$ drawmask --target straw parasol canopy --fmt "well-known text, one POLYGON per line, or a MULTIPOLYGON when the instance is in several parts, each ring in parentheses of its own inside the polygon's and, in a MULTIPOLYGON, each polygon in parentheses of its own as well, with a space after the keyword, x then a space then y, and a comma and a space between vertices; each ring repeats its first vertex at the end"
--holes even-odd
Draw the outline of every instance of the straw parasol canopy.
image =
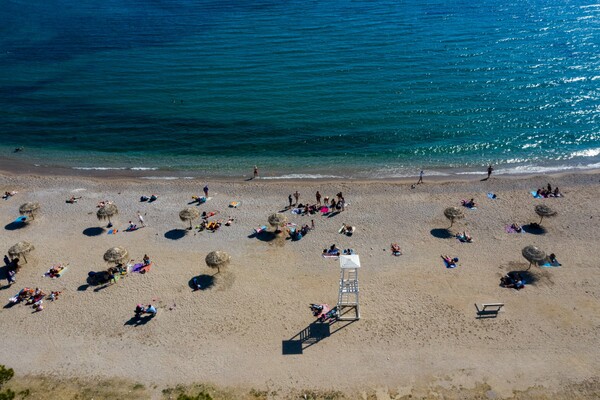
POLYGON ((192 229, 192 221, 200 217, 200 212, 195 208, 188 207, 181 211, 180 210, 179 216, 182 221, 189 221, 190 223, 190 228, 188 229, 192 229))
POLYGON ((462 210, 460 208, 456 207, 449 207, 444 210, 444 214, 451 222, 451 227, 456 219, 460 219, 464 218, 464 214, 462 210))
POLYGON ((231 258, 227 252, 221 251, 213 251, 208 254, 205 259, 207 266, 211 268, 216 268, 220 273, 220 267, 227 266, 231 258))
POLYGON ((268 218, 268 222, 271 226, 275 227, 277 233, 279 227, 283 226, 287 221, 287 220, 286 216, 280 213, 272 213, 268 218))
POLYGON ((23 258, 26 264, 27 261, 25 255, 33 250, 34 250, 34 246, 30 243, 26 241, 21 241, 11 247, 8 251, 8 253, 11 258, 18 257, 23 257, 23 258))
POLYGON ((524 248, 523 247, 522 253, 523 257, 530 262, 529 267, 530 268, 533 263, 538 263, 543 261, 546 260, 546 253, 542 250, 535 246, 528 246, 524 248))
POLYGON ((103 257, 106 262, 111 263, 118 264, 125 260, 129 256, 127 250, 121 246, 117 246, 109 249, 106 251, 103 257))
POLYGON ((41 205, 37 202, 28 202, 23 204, 19 207, 19 212, 21 215, 25 215, 31 217, 33 220, 35 216, 41 205))
POLYGON ((108 203, 101 207, 99 208, 97 212, 97 216, 99 220, 109 219, 108 220, 110 225, 111 223, 112 225, 111 218, 113 216, 118 214, 118 209, 116 205, 112 203, 108 203))
POLYGON ((541 224, 542 221, 544 217, 551 217, 556 215, 557 213, 555 210, 545 204, 535 205, 535 211, 537 215, 541 217, 539 224, 541 224))

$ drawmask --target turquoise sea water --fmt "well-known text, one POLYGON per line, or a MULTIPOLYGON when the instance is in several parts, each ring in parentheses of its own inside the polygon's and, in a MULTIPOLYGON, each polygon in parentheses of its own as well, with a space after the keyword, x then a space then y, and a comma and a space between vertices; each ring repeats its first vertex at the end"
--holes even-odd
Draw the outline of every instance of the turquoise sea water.
POLYGON ((600 3, 564 0, 501 2, 489 0, 473 1, 315 1, 69 0, 22 1, 6 0, 0 7, 0 154, 40 165, 86 168, 134 168, 182 171, 188 176, 249 174, 256 163, 264 176, 308 176, 383 177, 415 175, 422 167, 433 173, 469 171, 494 162, 498 172, 529 172, 600 166, 600 3), (11 148, 25 146, 24 153, 11 154, 11 148))

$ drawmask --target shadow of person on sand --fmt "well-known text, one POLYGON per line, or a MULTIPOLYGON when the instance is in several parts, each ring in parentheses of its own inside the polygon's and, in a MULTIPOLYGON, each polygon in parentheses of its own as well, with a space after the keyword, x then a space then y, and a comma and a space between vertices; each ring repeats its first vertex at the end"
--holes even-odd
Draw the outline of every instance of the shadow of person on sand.
POLYGON ((16 230, 21 229, 27 226, 27 223, 25 222, 18 222, 14 221, 4 226, 5 230, 13 231, 16 230))
POLYGON ((430 231, 431 235, 435 237, 435 238, 444 239, 448 239, 453 237, 452 233, 449 229, 445 228, 435 228, 430 231))
POLYGON ((155 317, 155 314, 147 314, 139 316, 134 316, 124 323, 124 325, 132 326, 136 327, 142 325, 144 325, 150 321, 155 317))
POLYGON ((90 237, 99 236, 103 234, 105 230, 104 228, 100 227, 91 227, 84 229, 82 233, 87 236, 90 237))
POLYGON ((164 237, 171 240, 178 240, 186 236, 187 231, 183 229, 173 229, 169 231, 167 231, 164 235, 164 237))
POLYGON ((201 274, 201 275, 194 277, 188 281, 188 285, 193 291, 202 290, 202 291, 210 289, 214 286, 216 280, 214 275, 201 274))

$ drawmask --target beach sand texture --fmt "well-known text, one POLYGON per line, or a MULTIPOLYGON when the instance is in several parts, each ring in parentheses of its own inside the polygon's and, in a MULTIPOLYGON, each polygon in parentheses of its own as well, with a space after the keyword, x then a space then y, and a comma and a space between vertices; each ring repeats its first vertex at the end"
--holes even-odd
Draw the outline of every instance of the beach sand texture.
POLYGON ((493 179, 489 181, 427 182, 413 190, 407 182, 209 182, 211 200, 197 207, 201 211, 220 210, 219 218, 235 217, 234 223, 213 233, 188 231, 178 215, 194 195, 202 195, 203 180, 166 181, 91 179, 80 177, 0 175, 0 190, 18 190, 18 195, 0 203, 0 220, 6 225, 17 217, 19 205, 27 201, 40 201, 40 214, 22 229, 0 229, 4 253, 14 243, 26 239, 36 245, 11 288, 3 286, 0 294, 4 302, 24 286, 64 292, 40 314, 21 304, 0 310, 0 362, 21 373, 92 378, 121 377, 148 384, 171 385, 205 381, 219 385, 287 390, 304 387, 349 391, 385 387, 401 394, 420 386, 471 387, 483 381, 500 397, 538 385, 550 391, 597 377, 600 370, 600 289, 599 260, 600 229, 599 173, 493 179), (282 342, 294 338, 314 321, 307 305, 314 302, 336 304, 339 274, 338 261, 321 258, 321 250, 335 243, 340 249, 353 248, 360 256, 361 320, 350 324, 334 323, 331 335, 308 347, 299 355, 282 354, 282 342), (315 191, 331 197, 341 190, 350 207, 335 217, 284 215, 299 225, 315 220, 316 228, 298 242, 279 238, 269 241, 249 237, 256 226, 267 225, 268 215, 287 206, 287 195, 298 189, 301 202, 314 202, 315 191), (108 287, 86 287, 87 272, 107 269, 102 254, 114 245, 123 245, 138 263, 146 252, 155 264, 147 275, 131 274, 108 287), (520 291, 499 287, 500 277, 509 271, 528 268, 520 249, 531 244, 558 255, 562 268, 530 268, 538 282, 520 291), (455 233, 466 229, 476 240, 471 245, 440 236, 449 225, 442 210, 472 196, 479 202, 478 210, 465 210, 465 218, 453 224, 455 233), (193 292, 189 281, 195 276, 216 274, 203 262, 207 252, 224 249, 232 256, 231 264, 216 275, 213 287, 193 292), (513 222, 525 224, 539 220, 532 208, 542 202, 558 210, 558 216, 544 220, 545 234, 508 234, 503 227, 513 222), (97 202, 111 199, 120 209, 113 221, 119 233, 95 235, 95 228, 107 225, 96 218, 97 202), (158 305, 158 317, 138 327, 128 324, 137 303, 158 305), (501 302, 506 306, 497 319, 476 319, 474 303, 501 302), (536 200, 528 192, 549 183, 560 187, 565 198, 536 200), (60 279, 50 279, 41 275, 55 263, 69 263, 68 270, 60 279), (123 232, 129 220, 136 221, 140 210, 148 226, 134 232, 123 232), (459 257, 459 267, 446 270, 440 254, 459 257), (337 233, 343 222, 358 228, 351 238, 337 233), (405 254, 396 258, 389 253, 391 242, 398 242, 405 254), (155 193, 160 197, 153 203, 139 203, 140 196, 155 193), (76 205, 64 203, 72 195, 83 196, 76 205), (243 202, 237 210, 226 207, 232 200, 243 202), (490 190, 499 196, 493 201, 485 196, 490 190))

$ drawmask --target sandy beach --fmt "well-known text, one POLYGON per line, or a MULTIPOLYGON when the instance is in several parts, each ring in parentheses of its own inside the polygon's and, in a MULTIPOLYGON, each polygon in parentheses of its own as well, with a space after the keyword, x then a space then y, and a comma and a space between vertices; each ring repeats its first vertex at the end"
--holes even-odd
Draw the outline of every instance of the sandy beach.
POLYGON ((0 219, 6 226, 0 232, 3 252, 22 239, 35 244, 11 288, 3 279, 0 292, 4 304, 24 286, 62 291, 60 298, 38 313, 22 304, 0 309, 0 363, 14 368, 18 375, 95 379, 122 378, 154 388, 150 396, 162 399, 160 389, 179 384, 207 383, 234 388, 268 390, 283 399, 304 388, 338 391, 351 398, 373 393, 378 398, 427 397, 462 398, 511 398, 520 392, 558 398, 593 398, 600 393, 600 280, 598 254, 600 239, 600 172, 548 176, 476 178, 450 182, 428 180, 411 190, 411 182, 264 181, 153 180, 21 175, 4 172, 0 177, 0 191, 19 191, 16 195, 0 202, 0 219), (361 321, 332 324, 330 336, 304 348, 302 354, 284 354, 282 342, 296 338, 315 321, 308 307, 309 303, 337 303, 339 262, 321 257, 322 250, 335 243, 340 249, 353 248, 361 258, 361 321), (289 221, 301 225, 315 222, 315 229, 299 241, 250 237, 254 228, 267 224, 269 214, 286 209, 288 195, 298 190, 301 202, 315 203, 315 191, 330 197, 341 191, 350 206, 335 217, 297 215, 284 211, 289 221), (148 253, 154 264, 146 275, 132 273, 110 286, 87 286, 88 272, 106 269, 103 252, 115 245, 124 246, 138 263, 148 253), (187 231, 178 214, 208 182, 210 201, 196 207, 201 211, 220 210, 219 219, 235 218, 233 224, 213 232, 187 231), (520 249, 530 244, 557 255, 561 268, 530 268, 534 283, 519 291, 499 286, 500 278, 509 271, 528 269, 520 249), (194 292, 189 282, 194 276, 216 274, 203 262, 207 252, 224 249, 232 256, 231 264, 214 277, 214 286, 194 292), (452 232, 467 230, 474 238, 474 244, 442 237, 449 224, 442 211, 472 197, 479 203, 476 210, 464 209, 465 218, 453 224, 452 232), (525 225, 540 220, 533 210, 538 203, 552 206, 559 214, 543 220, 544 233, 506 233, 505 226, 515 222, 525 225), (119 208, 113 236, 94 228, 107 226, 96 218, 97 202, 111 199, 119 208), (35 219, 18 230, 8 224, 18 216, 20 204, 37 200, 42 206, 35 219), (150 322, 137 326, 129 324, 137 303, 156 304, 159 314, 150 322), (477 319, 474 303, 505 303, 498 318, 477 319), (534 199, 530 192, 549 183, 562 189, 563 198, 534 199), (54 280, 42 275, 56 263, 69 264, 65 275, 54 280), (124 232, 129 220, 136 221, 139 210, 148 226, 133 232, 124 232), (440 254, 459 258, 458 268, 446 269, 440 254), (357 228, 351 238, 337 233, 343 222, 357 228), (389 251, 391 242, 400 244, 404 255, 395 258, 389 251), (158 195, 154 203, 140 202, 140 195, 158 195), (82 197, 75 205, 64 202, 72 195, 82 197), (239 209, 228 208, 231 201, 241 201, 239 209), (497 199, 488 199, 487 192, 495 192, 497 199))

